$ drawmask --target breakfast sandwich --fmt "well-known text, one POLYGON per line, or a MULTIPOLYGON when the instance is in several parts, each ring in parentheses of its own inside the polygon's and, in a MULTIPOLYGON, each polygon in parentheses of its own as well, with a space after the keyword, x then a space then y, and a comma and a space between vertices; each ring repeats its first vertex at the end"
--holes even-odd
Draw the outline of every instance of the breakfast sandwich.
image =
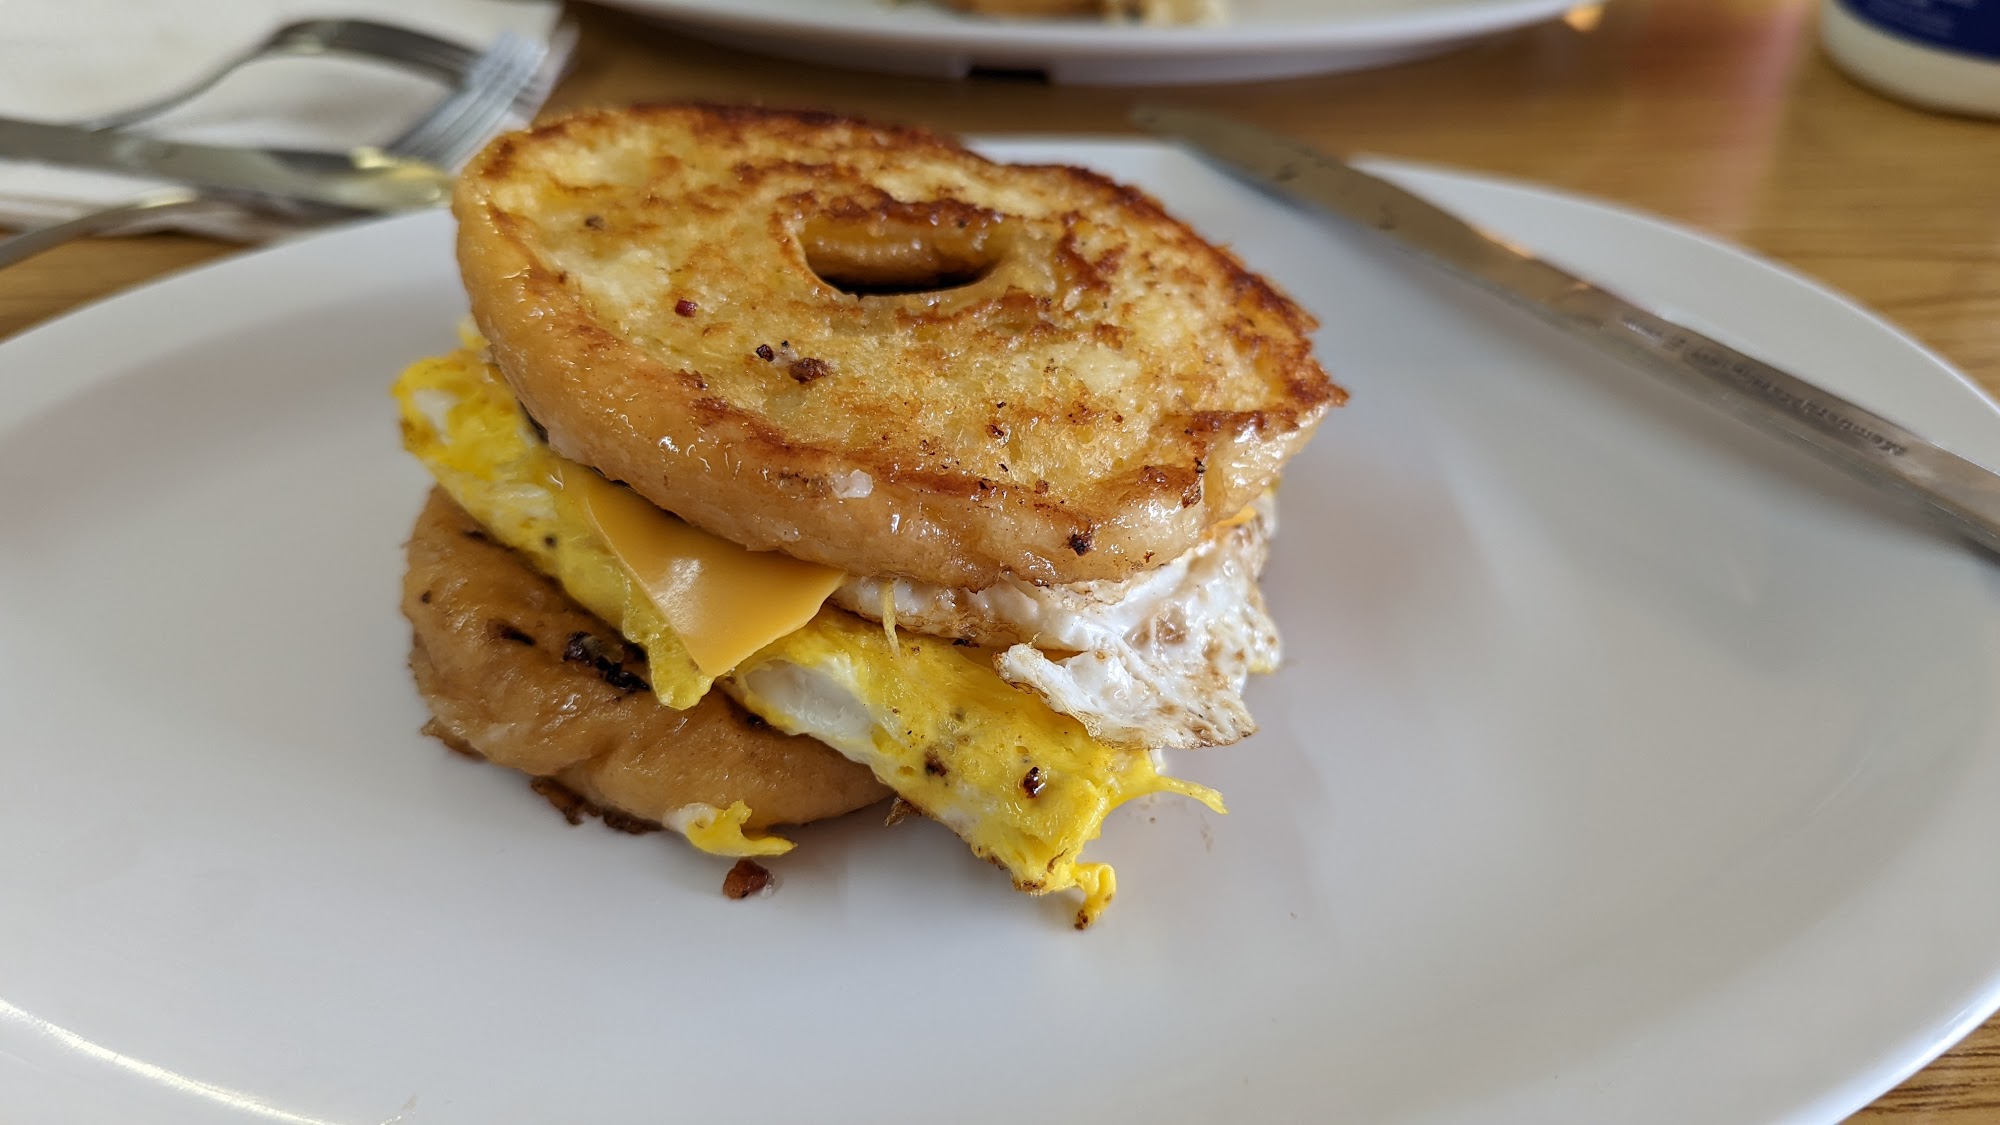
POLYGON ((1030 894, 1079 889, 1078 926, 1088 925, 1114 893, 1112 870, 1081 857, 1112 808, 1147 793, 1174 793, 1223 810, 1217 793, 1162 772, 1159 752, 1231 744, 1255 730, 1241 695, 1247 675, 1276 667, 1280 641, 1256 585, 1275 525, 1276 475, 1343 395, 1311 357, 1308 314, 1139 192, 1078 168, 997 164, 930 132, 821 114, 691 104, 580 112, 497 140, 467 167, 457 188, 458 257, 473 316, 462 349, 412 365, 396 384, 405 442, 439 485, 412 538, 404 607, 416 630, 412 665, 438 735, 455 747, 557 782, 633 826, 666 826, 718 855, 773 855, 791 846, 768 828, 840 814, 885 797, 944 824, 1030 894))

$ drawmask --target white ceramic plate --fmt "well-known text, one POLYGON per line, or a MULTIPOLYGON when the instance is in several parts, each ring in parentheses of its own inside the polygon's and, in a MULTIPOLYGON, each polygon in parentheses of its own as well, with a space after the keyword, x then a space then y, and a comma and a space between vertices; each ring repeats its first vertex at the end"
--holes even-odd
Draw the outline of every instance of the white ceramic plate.
POLYGON ((1219 26, 1159 27, 1085 19, 999 19, 961 14, 926 0, 611 0, 704 38, 774 55, 855 68, 934 77, 963 77, 974 69, 1039 72, 1058 83, 1097 85, 1164 85, 1264 80, 1373 67, 1437 53, 1486 35, 1548 19, 1576 6, 1579 0, 1228 0, 1232 18, 1219 26))
MULTIPOLYGON (((1288 473, 1269 589, 1290 662, 1251 693, 1265 730, 1238 748, 1178 756, 1177 769, 1226 793, 1229 817, 1164 798, 1118 812, 1091 854, 1119 864, 1120 900, 1092 933, 1067 928, 1068 901, 1026 899, 937 826, 864 817, 803 832, 770 899, 725 901, 719 863, 674 841, 565 825, 515 774, 461 759, 415 733, 424 717, 404 671, 398 552, 427 480, 398 447, 386 383, 407 359, 449 346, 461 306, 441 214, 360 227, 220 264, 98 305, 0 345, 0 695, 8 773, 0 803, 0 1119, 42 1122, 1019 1121, 1830 1122, 1889 1086, 1993 1010, 2000 973, 2000 580, 1995 569, 1809 465, 1460 288, 1150 145, 995 145, 1004 155, 1085 162, 1147 185, 1324 317, 1321 353, 1355 395, 1288 473)), ((1808 282, 1681 230, 1593 203, 1471 177, 1400 167, 1398 177, 1497 229, 1688 315, 1989 462, 2000 462, 2000 417, 1970 386, 1894 330, 1808 282)))

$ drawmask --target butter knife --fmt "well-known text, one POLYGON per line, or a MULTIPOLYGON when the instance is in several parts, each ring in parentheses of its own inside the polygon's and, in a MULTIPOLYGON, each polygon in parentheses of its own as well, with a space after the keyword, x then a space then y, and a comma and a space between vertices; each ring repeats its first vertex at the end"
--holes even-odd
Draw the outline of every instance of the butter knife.
POLYGON ((1480 229, 1409 191, 1286 137, 1224 117, 1196 111, 1141 105, 1131 115, 1136 125, 1181 142, 1218 165, 1263 188, 1358 224, 1576 337, 1581 338, 1767 432, 1806 449, 1864 481, 1920 504, 1951 531, 1990 551, 2000 554, 2000 476, 1823 388, 1625 299, 1480 229))
POLYGON ((424 208, 441 203, 449 196, 450 178, 446 172, 421 162, 397 158, 373 148, 331 152, 234 147, 178 142, 140 134, 91 130, 62 125, 0 118, 0 158, 96 169, 174 181, 214 193, 298 201, 359 211, 384 212, 424 208))

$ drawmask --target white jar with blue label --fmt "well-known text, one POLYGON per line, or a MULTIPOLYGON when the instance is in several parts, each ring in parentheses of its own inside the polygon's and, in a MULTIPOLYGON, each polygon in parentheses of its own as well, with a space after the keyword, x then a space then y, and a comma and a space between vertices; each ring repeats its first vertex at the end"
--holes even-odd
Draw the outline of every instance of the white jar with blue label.
POLYGON ((1836 63, 1853 76, 1889 94, 1926 107, 1961 113, 2000 116, 2000 0, 1826 0, 1822 12, 1822 37, 1825 48, 1836 63))

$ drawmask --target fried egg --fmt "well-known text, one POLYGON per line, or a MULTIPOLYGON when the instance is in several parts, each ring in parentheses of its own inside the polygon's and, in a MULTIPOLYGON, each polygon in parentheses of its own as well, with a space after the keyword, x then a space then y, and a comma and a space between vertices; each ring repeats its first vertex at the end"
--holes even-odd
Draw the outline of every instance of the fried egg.
POLYGON ((392 388, 400 407, 403 442, 462 508, 506 545, 525 555, 538 570, 556 579, 574 600, 646 651, 653 689, 666 706, 685 710, 703 697, 712 685, 660 612, 597 534, 588 513, 575 497, 558 488, 563 461, 535 436, 504 381, 471 350, 462 350, 411 365, 392 388))
POLYGON ((1177 749, 1227 744, 1253 733, 1256 726, 1241 696, 1248 674, 1274 671, 1280 657, 1280 640, 1257 586, 1275 524, 1275 498, 1267 493, 1237 518, 1215 528, 1193 551, 1131 579, 1039 586, 1012 576, 981 590, 955 589, 903 578, 850 578, 833 593, 833 602, 854 613, 909 629, 998 648, 993 667, 1005 681, 1035 692, 1054 709, 1077 718, 1099 740, 1127 747, 1177 749))
POLYGON ((1076 885, 1086 895, 1076 925, 1087 927, 1116 890, 1110 866, 1079 862, 1080 850, 1097 835, 1105 815, 1127 800, 1155 792, 1175 792, 1225 812, 1214 790, 1159 774, 1150 751, 1115 749, 1095 739, 1076 720, 1055 712, 997 678, 988 664, 945 640, 903 633, 892 643, 882 628, 830 607, 812 623, 755 654, 720 683, 740 703, 787 733, 812 735, 871 770, 909 804, 955 831, 980 855, 1007 869, 1018 890, 1039 894, 1076 885))
MULTIPOLYGON (((396 385, 405 443, 460 505, 495 537, 559 582, 574 599, 647 651, 653 687, 667 705, 686 708, 717 683, 750 710, 786 733, 811 735, 866 766, 908 802, 954 830, 979 854, 1005 869, 1018 889, 1038 894, 1078 887, 1085 897, 1076 922, 1086 926, 1111 899, 1116 878, 1106 865, 1081 862, 1081 850, 1099 834, 1104 817, 1125 800, 1157 791, 1182 794, 1224 811, 1214 791, 1160 773, 1152 751, 1110 744, 1033 692, 1019 690, 995 672, 990 653, 929 634, 887 629, 831 605, 716 678, 707 676, 592 519, 587 503, 561 485, 566 475, 588 471, 559 457, 539 440, 496 370, 470 349, 411 365, 396 385)), ((675 826, 701 846, 729 816, 691 816, 675 826)))

